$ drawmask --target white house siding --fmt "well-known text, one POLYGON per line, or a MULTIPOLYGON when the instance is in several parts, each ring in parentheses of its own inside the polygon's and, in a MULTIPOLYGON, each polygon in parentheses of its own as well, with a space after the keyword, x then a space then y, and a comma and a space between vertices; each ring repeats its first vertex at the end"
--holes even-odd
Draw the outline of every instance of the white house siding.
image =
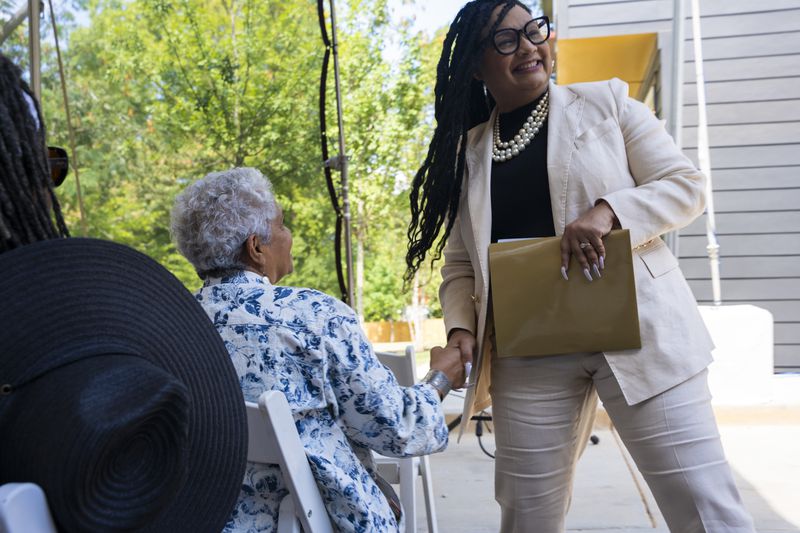
MULTIPOLYGON (((723 303, 749 303, 771 310, 775 321, 775 371, 800 371, 800 0, 700 0, 708 120, 718 239, 720 243, 723 303)), ((662 56, 662 106, 668 106, 673 0, 554 0, 555 20, 559 38, 576 38, 631 33, 658 32, 662 56)), ((706 253, 705 216, 681 231, 679 245, 682 267, 699 302, 711 303, 710 275, 706 253)), ((689 1, 685 2, 686 27, 683 149, 696 160, 697 110, 689 1)))

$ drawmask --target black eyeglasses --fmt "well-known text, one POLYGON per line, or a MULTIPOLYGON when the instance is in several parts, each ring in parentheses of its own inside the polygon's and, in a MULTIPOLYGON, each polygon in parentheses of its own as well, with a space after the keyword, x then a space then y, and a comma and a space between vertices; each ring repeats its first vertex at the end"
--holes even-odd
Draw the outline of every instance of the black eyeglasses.
POLYGON ((69 160, 67 152, 62 148, 58 147, 48 146, 48 157, 51 179, 55 188, 61 185, 67 176, 69 169, 69 160))
POLYGON ((550 32, 549 20, 547 16, 542 16, 531 20, 521 29, 506 28, 495 31, 492 37, 492 43, 496 51, 502 55, 510 55, 514 53, 519 49, 520 43, 520 35, 524 35, 533 45, 543 44, 549 38, 550 32))

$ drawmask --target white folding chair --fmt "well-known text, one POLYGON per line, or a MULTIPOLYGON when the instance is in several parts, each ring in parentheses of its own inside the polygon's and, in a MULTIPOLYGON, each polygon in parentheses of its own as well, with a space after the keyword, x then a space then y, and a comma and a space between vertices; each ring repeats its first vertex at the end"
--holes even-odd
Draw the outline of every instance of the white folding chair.
MULTIPOLYGON (((428 456, 401 458, 388 457, 375 453, 374 455, 379 474, 390 483, 400 485, 400 500, 405 515, 406 533, 416 533, 416 480, 418 476, 422 478, 422 482, 427 515, 428 533, 438 533, 431 470, 428 456)), ((416 362, 414 347, 410 345, 406 347, 404 355, 381 352, 376 353, 379 360, 392 371, 401 386, 413 386, 416 382, 416 362)))
POLYGON ((248 461, 252 462, 279 465, 284 480, 290 493, 280 503, 277 533, 332 533, 333 529, 299 437, 289 405, 284 395, 277 391, 266 391, 259 398, 258 403, 246 402, 248 429, 248 461))
POLYGON ((49 510, 43 490, 38 485, 31 483, 7 483, 0 486, 0 533, 56 533, 56 527, 49 510))

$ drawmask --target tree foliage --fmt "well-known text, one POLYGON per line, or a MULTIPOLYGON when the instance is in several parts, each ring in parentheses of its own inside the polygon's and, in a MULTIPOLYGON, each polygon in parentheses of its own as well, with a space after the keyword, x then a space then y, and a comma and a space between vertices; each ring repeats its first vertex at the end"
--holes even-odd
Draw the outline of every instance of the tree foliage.
MULTIPOLYGON (((90 236, 114 240, 135 247, 160 261, 192 290, 200 284, 194 272, 169 241, 168 220, 173 198, 184 186, 208 172, 236 166, 255 166, 271 179, 294 234, 295 273, 285 282, 337 293, 333 248, 335 218, 323 178, 319 142, 319 80, 323 51, 315 1, 270 0, 91 0, 85 6, 89 24, 77 26, 67 14, 63 17, 69 90, 77 136, 79 167, 90 236)), ((351 0, 337 4, 337 15, 346 144, 350 170, 353 236, 363 250, 364 312, 366 319, 397 318, 410 297, 402 292, 403 253, 408 212, 407 183, 422 159, 431 127, 432 90, 440 36, 433 41, 389 20, 387 0, 351 0), (387 43, 398 43, 391 51, 387 43)), ((44 103, 52 143, 69 144, 52 48, 44 47, 44 103)), ((69 180, 59 191, 73 234, 79 230, 74 180, 69 180)), ((332 63, 328 91, 328 131, 337 132, 332 63)), ((328 140, 331 154, 339 152, 335 136, 328 140)))

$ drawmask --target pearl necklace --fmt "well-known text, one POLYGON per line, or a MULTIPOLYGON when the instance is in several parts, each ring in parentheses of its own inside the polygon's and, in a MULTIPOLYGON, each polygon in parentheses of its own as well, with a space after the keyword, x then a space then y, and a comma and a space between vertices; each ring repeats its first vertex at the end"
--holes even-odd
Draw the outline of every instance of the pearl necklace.
POLYGON ((527 118, 523 126, 511 141, 505 142, 501 141, 500 136, 500 113, 497 114, 494 124, 493 135, 493 143, 492 158, 494 162, 503 162, 509 160, 518 155, 528 146, 540 129, 547 117, 549 108, 548 101, 549 93, 546 93, 527 118))

